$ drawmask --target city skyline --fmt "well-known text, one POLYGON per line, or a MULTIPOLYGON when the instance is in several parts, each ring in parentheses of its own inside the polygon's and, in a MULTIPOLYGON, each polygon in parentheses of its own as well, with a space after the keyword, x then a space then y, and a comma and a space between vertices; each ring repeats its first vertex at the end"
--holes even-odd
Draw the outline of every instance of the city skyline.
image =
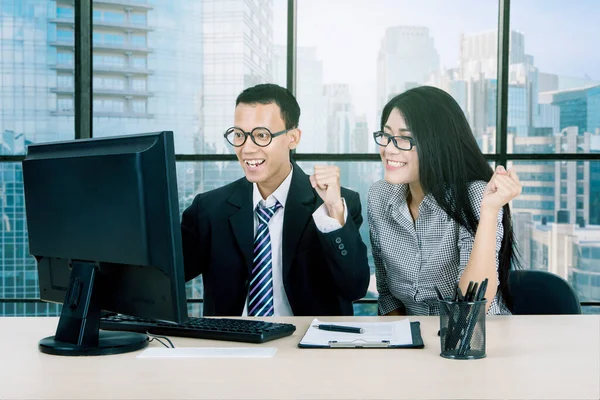
MULTIPOLYGON (((135 0, 133 11, 113 0, 95 3, 94 96, 94 136, 161 130, 175 130, 176 153, 232 153, 221 133, 232 124, 235 99, 243 88, 269 81, 285 86, 286 61, 285 34, 285 1, 207 0, 198 3, 135 0)), ((496 99, 496 42, 495 38, 496 8, 475 1, 467 19, 450 20, 458 12, 452 7, 422 14, 414 7, 397 19, 391 12, 379 17, 365 12, 364 25, 335 27, 333 39, 319 31, 325 24, 329 10, 337 6, 339 19, 358 12, 367 3, 356 1, 357 7, 340 7, 340 1, 328 2, 318 14, 309 0, 298 3, 297 95, 302 111, 300 128, 304 131, 299 153, 371 153, 376 150, 370 133, 378 128, 376 114, 387 97, 414 86, 430 83, 449 92, 461 105, 484 152, 495 153, 496 99), (315 16, 313 30, 306 31, 306 19, 315 16), (402 76, 396 76, 395 64, 404 63, 402 76), (471 13, 491 13, 475 21, 471 13), (343 65, 349 53, 355 62, 343 65), (470 28, 461 33, 461 20, 470 28), (348 33, 345 42, 335 35, 348 33), (440 34, 450 24, 447 35, 440 34), (314 36, 324 40, 312 43, 314 36), (440 17, 447 10, 447 20, 440 17)), ((73 139, 73 26, 72 3, 65 1, 26 0, 19 11, 6 6, 13 0, 0 0, 0 44, 0 144, 3 154, 24 154, 26 142, 73 139), (30 56, 34 61, 31 68, 23 67, 30 56)), ((509 152, 539 153, 600 152, 600 94, 600 89, 571 89, 599 82, 583 76, 567 77, 542 69, 526 34, 511 29, 509 81, 508 138, 509 152)), ((557 243, 538 233, 553 228, 558 211, 568 211, 571 226, 584 222, 577 235, 600 245, 596 229, 586 230, 586 225, 600 223, 592 205, 600 203, 600 162, 523 162, 515 163, 523 173, 524 192, 512 206, 529 260, 538 260, 542 246, 557 243)), ((0 276, 5 294, 7 288, 31 298, 36 296, 34 261, 27 254, 20 164, 0 163, 3 231, 0 276)), ((177 163, 180 209, 186 208, 196 194, 214 189, 244 175, 237 162, 177 163)), ((340 162, 342 184, 360 193, 366 213, 366 194, 371 184, 382 177, 380 162, 340 162)), ((548 256, 545 267, 563 271, 579 270, 574 282, 585 278, 592 285, 591 261, 580 268, 576 261, 557 269, 548 256)), ((190 297, 202 297, 201 281, 188 285, 190 297)), ((366 221, 360 232, 370 250, 366 221)), ((408 3, 382 1, 393 10, 408 3)), ((301 163, 308 174, 315 163, 301 163)), ((597 253, 585 250, 589 260, 597 253)))

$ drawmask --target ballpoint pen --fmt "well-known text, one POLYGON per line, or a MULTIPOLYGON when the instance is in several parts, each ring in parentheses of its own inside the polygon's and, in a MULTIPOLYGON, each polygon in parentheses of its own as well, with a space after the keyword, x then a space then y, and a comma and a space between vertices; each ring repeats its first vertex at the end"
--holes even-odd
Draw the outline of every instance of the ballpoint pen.
MULTIPOLYGON (((458 354, 462 356, 466 355, 467 351, 469 351, 471 347, 470 344, 473 333, 477 320, 477 315, 481 306, 480 304, 475 304, 473 307, 466 320, 467 324, 465 331, 465 334, 458 349, 458 354)), ((480 301, 484 300, 487 287, 488 283, 487 277, 482 283, 475 297, 474 301, 480 301)))
POLYGON ((469 297, 470 297, 473 286, 473 281, 470 281, 470 282, 468 286, 467 290, 464 295, 464 299, 465 301, 469 301, 469 297))
POLYGON ((350 333, 364 333, 364 329, 362 328, 337 325, 321 324, 317 325, 312 326, 322 330, 350 333))
POLYGON ((468 301, 472 301, 476 300, 476 296, 479 294, 477 290, 478 290, 478 287, 479 283, 475 282, 475 283, 472 289, 471 294, 468 300, 468 301))

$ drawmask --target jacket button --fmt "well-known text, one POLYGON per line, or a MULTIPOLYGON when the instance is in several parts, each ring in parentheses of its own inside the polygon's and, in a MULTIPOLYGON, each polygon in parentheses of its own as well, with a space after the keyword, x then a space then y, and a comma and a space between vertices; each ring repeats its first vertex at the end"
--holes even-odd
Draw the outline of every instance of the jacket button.
POLYGON ((341 244, 340 243, 338 247, 340 250, 344 249, 344 244, 342 243, 341 244))
POLYGON ((342 241, 340 237, 337 237, 335 240, 335 242, 338 244, 342 242, 340 241, 342 241))
POLYGON ((346 251, 348 250, 342 250, 341 253, 342 256, 346 256, 348 252, 346 251))

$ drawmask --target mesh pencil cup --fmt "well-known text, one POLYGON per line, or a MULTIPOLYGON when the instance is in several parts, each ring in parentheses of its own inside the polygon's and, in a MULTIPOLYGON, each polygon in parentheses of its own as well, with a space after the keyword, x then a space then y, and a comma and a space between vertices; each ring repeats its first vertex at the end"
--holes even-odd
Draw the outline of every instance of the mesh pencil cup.
POLYGON ((441 356, 446 358, 455 359, 477 359, 486 357, 486 329, 485 325, 486 309, 486 299, 480 301, 462 302, 458 302, 447 300, 439 300, 440 316, 440 332, 441 356))

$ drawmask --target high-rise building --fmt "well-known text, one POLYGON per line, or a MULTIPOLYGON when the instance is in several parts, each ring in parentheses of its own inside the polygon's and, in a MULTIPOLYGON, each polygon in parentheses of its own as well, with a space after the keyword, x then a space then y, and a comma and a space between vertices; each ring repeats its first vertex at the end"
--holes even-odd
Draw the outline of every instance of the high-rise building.
POLYGON ((351 136, 355 128, 355 114, 349 87, 349 84, 327 84, 323 86, 323 93, 325 98, 326 104, 327 125, 326 126, 327 132, 327 153, 346 153, 350 152, 351 136))
MULTIPOLYGON (((241 0, 236 2, 169 0, 93 0, 93 135, 97 137, 164 130, 174 130, 177 153, 216 153, 223 142, 222 132, 230 122, 224 123, 223 110, 227 102, 226 119, 231 122, 235 98, 245 85, 270 79, 270 47, 272 12, 272 1, 258 2, 241 0), (213 97, 206 99, 205 92, 208 87, 213 97), (220 129, 206 130, 205 123, 220 129), (236 32, 232 37, 222 33, 236 32), (204 106, 208 100, 212 108, 204 106)), ((26 143, 74 139, 74 4, 72 0, 0 0, 0 132, 4 132, 0 144, 9 154, 24 154, 26 143)), ((1 163, 3 205, 20 201, 18 210, 5 205, 2 211, 4 226, 12 229, 2 231, 2 270, 0 276, 5 297, 25 296, 38 297, 35 261, 28 255, 20 166, 12 163, 1 163)), ((237 163, 180 163, 177 172, 181 211, 188 206, 195 193, 219 186, 242 175, 237 163)), ((188 289, 201 295, 201 287, 190 285, 188 289)))
POLYGON ((388 28, 381 43, 377 63, 377 115, 380 115, 385 104, 394 96, 412 87, 424 84, 431 74, 437 72, 440 67, 439 55, 435 47, 434 40, 430 33, 429 28, 416 26, 398 26, 388 28))
MULTIPOLYGON (((93 133, 95 137, 164 130, 174 130, 177 151, 181 153, 194 153, 202 150, 203 143, 197 142, 202 128, 198 111, 202 90, 202 8, 200 3, 180 0, 135 0, 93 0, 93 133)), ((56 38, 50 38, 48 44, 50 53, 56 55, 49 67, 56 75, 56 84, 49 90, 56 95, 57 114, 73 117, 73 74, 74 6, 72 0, 56 0, 54 9, 50 7, 47 20, 49 32, 56 32, 56 38)))
POLYGON ((575 224, 565 223, 558 223, 534 222, 530 220, 522 224, 529 242, 525 246, 521 245, 521 253, 523 264, 529 269, 548 271, 568 280, 578 294, 580 301, 586 301, 595 302, 600 301, 600 253, 600 227, 596 226, 581 227, 575 224))
POLYGON ((590 79, 589 77, 585 78, 579 78, 540 72, 539 77, 539 92, 558 91, 588 87, 600 85, 600 81, 590 79))
POLYGON ((600 227, 595 226, 584 229, 574 228, 575 234, 573 240, 573 252, 574 260, 569 275, 569 280, 578 294, 580 301, 587 302, 600 302, 600 227))
MULTIPOLYGON (((299 126, 303 133, 301 141, 297 151, 304 153, 323 153, 327 151, 326 145, 328 133, 327 128, 326 100, 323 91, 323 63, 317 56, 315 47, 305 47, 299 46, 297 50, 296 59, 297 70, 296 95, 301 111, 299 126)), ((287 52, 286 46, 275 46, 273 61, 274 82, 285 87, 286 78, 287 52)))
MULTIPOLYGON (((72 87, 73 79, 73 31, 58 29, 55 22, 67 16, 58 13, 58 7, 56 1, 38 0, 0 0, 0 45, 2 52, 0 59, 0 120, 0 132, 12 131, 19 135, 23 134, 28 141, 41 142, 70 139, 74 138, 73 97, 72 87), (64 95, 56 90, 59 86, 63 87, 71 84, 71 92, 64 95), (56 66, 71 67, 71 72, 62 76, 56 66)), ((18 152, 24 153, 26 149, 22 148, 18 152)))
MULTIPOLYGON (((2 162, 0 168, 0 298, 8 299, 39 298, 39 293, 36 264, 33 257, 29 256, 29 248, 25 216, 22 163, 2 162)), ((0 305, 0 315, 24 315, 41 316, 56 315, 61 308, 56 304, 5 302, 0 305)), ((6 130, 0 133, 0 155, 14 155, 23 153, 24 149, 30 142, 26 140, 24 135, 6 130)))
POLYGON ((560 110, 560 129, 572 126, 578 127, 580 133, 589 132, 593 132, 600 127, 600 85, 596 85, 591 87, 554 91, 540 93, 540 102, 557 106, 560 110))
MULTIPOLYGON (((462 74, 462 79, 471 79, 475 80, 486 79, 497 79, 497 30, 489 30, 481 32, 468 34, 462 34, 460 40, 460 67, 462 74)), ((510 64, 519 64, 528 62, 525 53, 525 39, 522 33, 515 31, 511 31, 509 39, 509 60, 510 64)))
POLYGON ((225 130, 232 126, 236 98, 243 89, 258 84, 272 81, 273 55, 273 0, 256 1, 250 0, 204 0, 200 2, 189 2, 202 4, 202 40, 198 44, 203 50, 204 77, 202 94, 203 126, 205 140, 216 145, 216 153, 233 152, 222 137, 225 130))
POLYGON ((363 114, 356 116, 354 129, 351 135, 350 142, 350 152, 355 153, 368 153, 370 144, 373 140, 368 128, 367 117, 363 114))
MULTIPOLYGON (((596 215, 596 211, 590 207, 592 193, 597 193, 590 179, 592 168, 597 168, 594 163, 587 161, 566 162, 544 161, 517 162, 519 176, 523 186, 522 192, 518 199, 513 200, 512 205, 515 212, 529 213, 534 221, 539 222, 543 218, 548 222, 556 222, 556 212, 560 210, 569 211, 569 223, 575 224, 581 221, 589 221, 591 217, 596 215)), ((551 136, 540 136, 520 137, 508 134, 508 152, 521 153, 535 152, 540 153, 589 153, 591 149, 591 133, 579 134, 577 127, 570 127, 565 129, 557 135, 551 136)))

